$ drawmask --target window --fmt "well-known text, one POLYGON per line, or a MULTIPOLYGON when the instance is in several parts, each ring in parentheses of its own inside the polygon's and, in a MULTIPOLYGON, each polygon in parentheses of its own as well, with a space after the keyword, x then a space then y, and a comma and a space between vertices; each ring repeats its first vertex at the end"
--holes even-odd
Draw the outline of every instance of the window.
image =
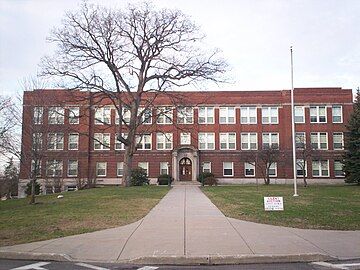
POLYGON ((42 133, 33 133, 32 144, 32 149, 35 150, 41 150, 42 148, 42 133))
POLYGON ((107 163, 105 162, 97 162, 96 165, 96 176, 99 177, 105 177, 107 173, 107 163))
POLYGON ((339 160, 335 160, 334 163, 334 173, 335 177, 344 177, 345 175, 344 171, 343 170, 343 162, 339 160))
POLYGON ((256 107, 241 107, 241 124, 256 124, 257 122, 257 111, 256 107))
POLYGON ((332 119, 333 123, 341 123, 343 122, 342 115, 342 106, 340 105, 335 105, 333 106, 332 107, 332 119))
POLYGON ((198 136, 199 146, 199 150, 214 150, 215 148, 215 134, 213 133, 199 133, 198 136))
POLYGON ((198 112, 199 112, 198 121, 199 124, 214 124, 214 108, 212 107, 199 107, 198 112))
POLYGON ((220 149, 223 150, 235 150, 236 148, 236 133, 220 133, 220 149))
MULTIPOLYGON (((125 145, 118 139, 118 134, 115 134, 115 150, 123 150, 125 149, 125 145)), ((122 135, 120 135, 124 138, 127 138, 128 134, 126 133, 122 133, 122 135)))
POLYGON ((211 173, 211 162, 203 162, 202 165, 202 172, 207 173, 211 173))
POLYGON ((41 160, 31 160, 31 176, 32 178, 35 173, 36 178, 37 177, 41 177, 41 160))
POLYGON ((139 108, 139 113, 141 116, 141 123, 144 124, 152 124, 152 112, 150 108, 139 108))
POLYGON ((328 145, 327 134, 326 132, 319 132, 315 133, 311 133, 311 145, 313 149, 317 149, 326 150, 328 149, 328 145))
POLYGON ((71 133, 69 134, 68 149, 71 150, 78 150, 79 138, 79 134, 77 133, 71 133))
POLYGON ((305 160, 303 159, 297 159, 296 162, 296 168, 297 176, 302 176, 300 177, 307 176, 307 164, 305 160))
POLYGON ((136 135, 136 137, 137 149, 142 150, 151 150, 151 134, 144 134, 142 135, 136 135))
POLYGON ((327 121, 326 111, 326 107, 324 106, 310 106, 310 122, 313 123, 326 123, 327 121))
POLYGON ((294 109, 294 119, 295 123, 305 123, 305 111, 304 106, 295 106, 294 109))
POLYGON ((110 148, 110 134, 106 133, 95 133, 94 136, 94 150, 109 150, 110 148))
MULTIPOLYGON (((128 124, 130 123, 130 119, 131 113, 129 109, 123 107, 122 110, 122 123, 128 124)), ((118 111, 118 109, 116 109, 115 118, 115 122, 116 124, 120 124, 120 117, 118 111)))
POLYGON ((42 124, 43 122, 43 107, 34 107, 33 110, 33 123, 36 124, 42 124))
POLYGON ((191 107, 179 107, 177 110, 177 123, 182 124, 192 124, 193 122, 193 108, 191 107))
POLYGON ((48 118, 48 123, 51 124, 64 124, 64 108, 60 107, 49 107, 48 118))
POLYGON ((233 176, 233 162, 223 162, 223 176, 233 176))
POLYGON ((262 123, 265 124, 278 124, 278 107, 262 107, 262 123))
POLYGON ((334 132, 333 135, 333 149, 336 150, 343 150, 344 148, 344 144, 343 133, 341 132, 334 132))
POLYGON ((271 177, 276 177, 277 175, 277 163, 275 162, 271 164, 268 168, 268 175, 271 177))
POLYGON ((306 136, 305 132, 296 132, 295 135, 295 139, 296 149, 305 149, 306 145, 306 136))
POLYGON ((222 124, 235 124, 235 107, 221 107, 219 108, 220 114, 220 118, 219 123, 222 124))
POLYGON ((244 166, 245 174, 245 176, 250 177, 255 176, 255 164, 249 163, 246 162, 244 166))
POLYGON ((64 134, 62 133, 49 133, 48 136, 48 150, 63 150, 64 144, 64 134))
POLYGON ((244 150, 257 150, 257 133, 241 133, 241 149, 244 150))
POLYGON ((95 113, 95 123, 96 125, 107 124, 111 124, 111 111, 110 107, 102 107, 100 108, 96 108, 95 113))
POLYGON ((49 160, 48 162, 47 160, 46 167, 47 171, 46 175, 50 177, 61 177, 63 173, 63 164, 62 160, 49 160))
POLYGON ((157 110, 157 123, 160 124, 171 124, 173 119, 173 111, 171 107, 158 107, 157 110))
POLYGON ((190 145, 191 143, 191 134, 189 133, 180 133, 180 144, 183 145, 190 145))
POLYGON ((139 162, 138 165, 138 167, 143 169, 144 171, 145 169, 146 175, 148 175, 149 169, 149 163, 147 162, 139 162))
POLYGON ((168 170, 169 170, 168 162, 160 162, 160 175, 167 174, 169 174, 168 170))
POLYGON ((262 136, 263 149, 279 149, 279 134, 277 133, 263 133, 262 136))
POLYGON ((123 176, 123 169, 124 163, 122 162, 118 162, 117 165, 117 176, 123 176))
POLYGON ((69 124, 79 124, 79 113, 80 115, 79 107, 69 107, 69 124))
POLYGON ((68 176, 71 177, 77 177, 78 173, 78 160, 69 160, 68 163, 68 176))
POLYGON ((157 150, 170 150, 172 149, 173 135, 172 133, 157 133, 157 150))
POLYGON ((312 172, 313 176, 325 177, 329 176, 329 161, 327 160, 316 160, 312 161, 312 172))

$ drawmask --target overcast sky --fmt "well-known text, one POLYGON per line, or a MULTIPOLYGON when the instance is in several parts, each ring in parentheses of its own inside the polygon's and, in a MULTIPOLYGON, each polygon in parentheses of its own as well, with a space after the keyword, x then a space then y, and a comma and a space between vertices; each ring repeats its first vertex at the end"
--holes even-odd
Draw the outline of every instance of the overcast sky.
MULTIPOLYGON (((322 0, 297 1, 293 0, 264 1, 248 0, 153 0, 153 4, 158 7, 176 8, 191 16, 207 36, 207 43, 222 50, 223 56, 229 63, 232 69, 231 73, 234 83, 220 86, 221 90, 259 90, 290 89, 290 45, 294 47, 294 76, 295 87, 339 87, 356 89, 360 84, 360 0, 322 0)), ((76 9, 81 2, 76 0, 0 0, 0 94, 10 94, 21 90, 20 81, 25 77, 36 75, 40 58, 54 49, 46 40, 51 28, 58 26, 66 10, 76 9)), ((94 3, 103 3, 108 6, 125 7, 129 1, 88 1, 94 3)), ((209 90, 219 90, 215 85, 208 85, 209 90)))

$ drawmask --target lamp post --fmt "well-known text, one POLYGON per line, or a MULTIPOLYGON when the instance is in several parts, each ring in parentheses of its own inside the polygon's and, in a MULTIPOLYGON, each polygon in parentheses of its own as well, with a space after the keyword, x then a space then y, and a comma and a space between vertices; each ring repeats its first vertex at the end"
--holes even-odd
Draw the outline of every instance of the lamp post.
POLYGON ((294 93, 293 74, 293 53, 292 46, 290 46, 291 62, 291 103, 292 127, 292 146, 293 166, 293 171, 294 191, 294 195, 292 196, 296 197, 299 196, 297 192, 297 188, 296 169, 296 150, 295 131, 295 119, 294 100, 294 93))

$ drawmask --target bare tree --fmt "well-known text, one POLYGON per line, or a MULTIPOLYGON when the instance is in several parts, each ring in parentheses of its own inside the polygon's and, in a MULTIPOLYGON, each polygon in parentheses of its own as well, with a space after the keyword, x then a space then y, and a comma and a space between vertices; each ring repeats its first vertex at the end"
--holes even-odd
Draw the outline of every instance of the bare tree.
POLYGON ((204 36, 199 29, 189 18, 179 11, 166 9, 156 10, 146 3, 135 6, 131 6, 123 10, 115 10, 103 7, 84 4, 78 12, 70 12, 66 14, 62 27, 54 30, 49 40, 57 45, 58 49, 54 57, 45 57, 42 62, 43 70, 42 75, 60 78, 60 83, 70 89, 86 89, 100 93, 98 100, 105 96, 115 108, 119 116, 119 121, 117 125, 118 140, 125 145, 123 185, 129 185, 133 156, 136 151, 136 137, 143 132, 140 127, 142 126, 145 112, 154 107, 159 96, 165 95, 176 104, 179 104, 180 96, 172 95, 170 89, 171 87, 195 84, 205 81, 222 82, 227 68, 225 61, 218 56, 218 50, 205 51, 205 46, 202 42, 204 36), (127 137, 123 136, 123 132, 127 132, 127 137))
POLYGON ((270 183, 270 178, 271 166, 279 161, 280 153, 278 146, 276 146, 270 145, 270 147, 266 147, 261 150, 260 149, 257 153, 257 161, 256 166, 259 168, 260 172, 264 179, 264 183, 267 185, 271 184, 270 183))

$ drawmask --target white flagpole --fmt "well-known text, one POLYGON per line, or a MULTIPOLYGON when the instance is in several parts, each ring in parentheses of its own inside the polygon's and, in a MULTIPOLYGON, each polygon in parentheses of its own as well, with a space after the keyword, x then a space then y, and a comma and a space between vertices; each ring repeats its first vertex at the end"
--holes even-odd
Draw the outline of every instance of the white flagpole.
POLYGON ((296 151, 295 132, 295 119, 294 100, 294 93, 293 74, 293 53, 292 46, 290 46, 291 60, 291 98, 292 124, 292 145, 293 165, 293 171, 294 191, 294 195, 292 196, 296 197, 299 196, 297 192, 297 188, 296 169, 296 151))

